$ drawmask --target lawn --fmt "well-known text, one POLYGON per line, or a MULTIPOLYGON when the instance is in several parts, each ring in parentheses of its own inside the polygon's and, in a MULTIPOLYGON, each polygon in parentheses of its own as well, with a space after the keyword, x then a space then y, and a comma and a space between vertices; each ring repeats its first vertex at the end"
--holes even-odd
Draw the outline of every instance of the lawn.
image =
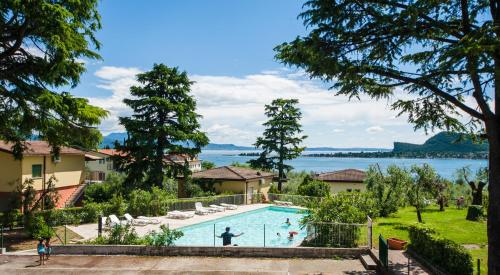
MULTIPOLYGON (((464 245, 468 248, 474 248, 469 250, 474 260, 481 259, 481 272, 486 272, 487 264, 486 260, 487 258, 487 226, 485 221, 474 222, 465 220, 467 209, 457 209, 453 207, 446 208, 445 212, 440 212, 437 206, 430 206, 422 214, 424 223, 430 226, 443 236, 456 242, 464 245)), ((386 238, 394 237, 406 240, 409 240, 407 226, 417 222, 416 210, 412 207, 407 207, 401 209, 396 213, 386 218, 377 218, 374 222, 373 233, 374 245, 378 248, 378 237, 380 233, 386 238)))
MULTIPOLYGON (((31 238, 26 232, 21 229, 18 229, 10 231, 4 231, 4 244, 8 252, 15 251, 26 250, 31 249, 35 249, 38 241, 31 238)), ((54 228, 56 235, 51 240, 51 244, 55 245, 64 243, 64 239, 66 236, 66 243, 72 243, 77 240, 82 239, 82 237, 77 234, 69 229, 65 230, 64 226, 59 226, 54 228)))

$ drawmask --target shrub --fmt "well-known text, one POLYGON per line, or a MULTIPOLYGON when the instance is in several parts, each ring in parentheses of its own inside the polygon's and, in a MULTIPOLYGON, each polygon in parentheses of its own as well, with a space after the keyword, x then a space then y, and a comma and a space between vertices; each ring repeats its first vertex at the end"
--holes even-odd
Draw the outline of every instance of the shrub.
POLYGON ((42 216, 38 215, 26 215, 25 218, 25 229, 29 235, 33 238, 37 239, 42 238, 46 239, 47 238, 51 238, 54 236, 54 232, 50 226, 46 223, 42 216))
POLYGON ((473 274, 473 264, 471 256, 463 246, 440 236, 432 229, 426 226, 420 224, 409 226, 410 245, 408 247, 430 262, 435 265, 451 274, 462 275, 466 275, 473 274))
POLYGON ((88 242, 94 244, 119 245, 127 245, 142 244, 143 240, 139 237, 133 228, 129 223, 125 225, 116 225, 108 229, 106 229, 106 233, 92 241, 88 242))
POLYGON ((127 209, 127 205, 125 201, 121 195, 114 195, 108 203, 104 205, 106 210, 105 212, 103 208, 103 211, 106 216, 112 214, 119 215, 117 216, 122 216, 126 213, 127 209))
POLYGON ((468 208, 466 219, 472 221, 476 221, 480 220, 483 216, 483 206, 479 205, 470 205, 468 208))
POLYGON ((322 181, 316 180, 314 180, 311 176, 307 175, 303 180, 302 183, 298 186, 297 193, 300 195, 305 196, 320 197, 324 197, 330 194, 330 185, 327 183, 322 181))
POLYGON ((149 216, 151 212, 150 210, 151 210, 149 206, 151 202, 151 193, 148 192, 144 190, 137 189, 132 191, 129 195, 128 210, 129 213, 135 216, 140 215, 149 216))
POLYGON ((103 215, 103 213, 101 205, 97 203, 93 203, 89 202, 90 203, 85 203, 85 204, 81 210, 80 219, 80 223, 93 223, 97 222, 99 215, 103 215))
POLYGON ((85 189, 84 197, 86 201, 102 203, 100 202, 106 202, 113 198, 114 195, 121 194, 124 192, 123 184, 124 180, 124 176, 117 174, 113 173, 108 175, 107 179, 104 182, 88 185, 85 189))
POLYGON ((185 234, 183 232, 179 230, 171 229, 167 226, 161 224, 160 229, 161 231, 157 233, 157 232, 153 231, 145 237, 145 242, 147 245, 158 246, 170 246, 174 245, 175 240, 176 240, 180 238, 185 234))

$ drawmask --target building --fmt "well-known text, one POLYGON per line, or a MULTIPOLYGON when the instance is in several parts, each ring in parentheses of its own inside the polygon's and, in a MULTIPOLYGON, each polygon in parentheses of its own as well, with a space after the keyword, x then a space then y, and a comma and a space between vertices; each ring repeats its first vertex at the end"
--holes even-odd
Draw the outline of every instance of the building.
MULTIPOLYGON (((117 156, 122 157, 126 156, 126 154, 114 149, 100 149, 96 152, 88 152, 97 158, 86 162, 86 166, 88 171, 87 180, 93 182, 99 182, 107 179, 108 175, 112 173, 117 173, 116 166, 114 162, 113 157, 117 156)), ((196 157, 191 157, 186 154, 168 154, 164 156, 164 160, 166 164, 173 164, 184 165, 187 160, 190 169, 193 172, 201 171, 201 161, 196 157)))
POLYGON ((22 159, 18 160, 13 157, 12 144, 0 140, 0 208, 5 209, 9 202, 9 198, 17 185, 28 179, 33 179, 33 187, 40 193, 44 190, 46 182, 53 176, 57 179, 55 186, 60 197, 56 207, 64 207, 82 188, 85 177, 85 160, 93 158, 92 156, 86 156, 85 152, 80 150, 63 146, 60 149, 60 154, 57 158, 51 153, 52 149, 50 145, 44 141, 28 141, 25 143, 26 147, 22 159))
MULTIPOLYGON (((223 166, 215 168, 193 173, 191 177, 195 180, 202 180, 213 183, 213 187, 217 193, 230 192, 246 195, 248 199, 251 199, 253 194, 257 192, 262 193, 267 199, 267 194, 272 182, 274 174, 272 173, 260 171, 248 168, 229 166, 223 166)), ((179 197, 185 197, 184 181, 180 178, 179 183, 179 197)))
POLYGON ((320 180, 326 182, 330 184, 330 189, 331 193, 336 193, 345 191, 350 192, 358 192, 366 190, 366 185, 364 181, 366 177, 366 172, 356 169, 346 169, 343 170, 318 174, 314 175, 314 179, 320 180))

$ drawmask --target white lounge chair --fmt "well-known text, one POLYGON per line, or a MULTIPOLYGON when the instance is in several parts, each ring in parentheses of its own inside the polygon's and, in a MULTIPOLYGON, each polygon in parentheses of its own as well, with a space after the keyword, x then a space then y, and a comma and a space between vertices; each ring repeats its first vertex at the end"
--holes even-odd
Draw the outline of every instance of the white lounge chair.
POLYGON ((225 207, 219 206, 220 205, 215 205, 211 204, 213 205, 209 205, 209 207, 216 210, 216 211, 221 212, 225 211, 225 207))
POLYGON ((173 211, 167 212, 167 218, 180 219, 184 219, 191 218, 196 214, 193 212, 183 212, 175 210, 173 211))
POLYGON ((238 206, 233 204, 232 204, 220 203, 221 206, 227 208, 225 209, 234 210, 238 208, 238 206))
POLYGON ((146 220, 139 218, 135 218, 135 219, 128 213, 127 212, 124 216, 126 220, 129 224, 140 226, 144 226, 148 224, 150 223, 146 220))
POLYGON ((144 221, 145 221, 149 224, 159 224, 160 222, 161 221, 157 219, 152 217, 143 216, 139 216, 136 218, 144 221))
POLYGON ((293 203, 292 202, 284 201, 274 200, 273 203, 277 205, 284 206, 293 206, 293 203))
POLYGON ((216 211, 216 210, 208 208, 206 208, 202 206, 201 202, 195 202, 195 209, 196 209, 195 213, 199 215, 204 215, 212 213, 216 211))
POLYGON ((109 225, 112 226, 121 225, 125 225, 129 222, 125 221, 120 221, 116 215, 112 214, 113 215, 109 215, 109 225))

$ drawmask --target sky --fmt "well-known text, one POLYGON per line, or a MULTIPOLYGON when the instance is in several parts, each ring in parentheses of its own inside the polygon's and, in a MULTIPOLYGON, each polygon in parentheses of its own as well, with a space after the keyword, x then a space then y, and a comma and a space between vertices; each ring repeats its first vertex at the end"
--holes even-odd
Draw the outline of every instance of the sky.
POLYGON ((80 85, 72 92, 78 96, 88 98, 91 104, 110 110, 110 115, 99 127, 104 135, 114 132, 124 132, 124 128, 118 123, 118 117, 131 115, 130 109, 121 101, 130 96, 129 87, 136 84, 135 75, 151 69, 154 63, 162 63, 185 70, 194 83, 191 91, 197 102, 197 112, 202 115, 201 125, 212 143, 230 143, 240 145, 252 145, 263 130, 264 106, 276 98, 297 98, 303 115, 301 122, 304 132, 308 137, 303 143, 309 147, 329 146, 334 147, 369 147, 392 148, 394 141, 421 143, 428 138, 423 131, 415 132, 404 116, 397 118, 397 112, 390 110, 390 101, 376 101, 363 97, 359 100, 349 100, 342 96, 335 96, 335 90, 328 90, 329 84, 309 79, 303 71, 284 66, 274 59, 274 47, 308 32, 297 15, 302 11, 302 1, 280 0, 223 0, 201 1, 187 0, 155 1, 108 0, 100 2, 99 8, 102 19, 102 29, 96 34, 103 47, 99 50, 102 60, 84 60, 88 71, 82 76, 80 85))

